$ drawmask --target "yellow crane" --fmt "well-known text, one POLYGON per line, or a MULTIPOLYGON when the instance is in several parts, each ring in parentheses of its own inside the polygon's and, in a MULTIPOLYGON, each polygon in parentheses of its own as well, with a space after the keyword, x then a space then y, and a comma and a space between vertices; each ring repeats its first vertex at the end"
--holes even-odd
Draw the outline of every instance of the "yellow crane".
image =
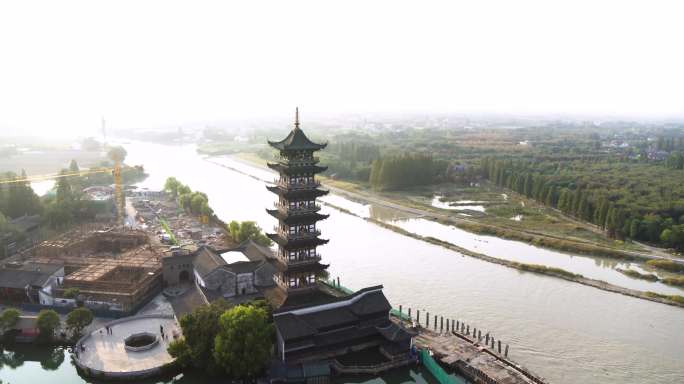
POLYGON ((123 226, 125 217, 124 215, 125 211, 124 206, 125 202, 123 193, 121 173, 121 161, 115 161, 115 166, 112 168, 99 168, 91 170, 86 170, 72 171, 56 174, 37 175, 22 177, 16 177, 8 179, 0 179, 0 184, 25 183, 50 180, 54 180, 67 177, 81 176, 85 176, 93 174, 106 173, 110 173, 114 176, 115 192, 115 202, 117 210, 117 223, 123 226))

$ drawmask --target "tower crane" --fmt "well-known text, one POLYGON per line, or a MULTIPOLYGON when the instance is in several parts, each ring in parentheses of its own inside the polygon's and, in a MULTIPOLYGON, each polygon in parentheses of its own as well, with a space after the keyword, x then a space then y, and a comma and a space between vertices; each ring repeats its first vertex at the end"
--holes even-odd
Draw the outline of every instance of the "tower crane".
POLYGON ((112 168, 99 168, 91 170, 86 170, 71 172, 66 172, 58 174, 50 174, 19 177, 8 179, 0 179, 0 185, 18 183, 27 183, 39 181, 56 180, 62 178, 77 176, 84 176, 102 173, 110 173, 114 176, 115 194, 115 202, 117 210, 117 224, 123 226, 125 218, 124 214, 125 210, 124 206, 125 202, 123 194, 121 171, 121 161, 115 161, 115 166, 112 168))

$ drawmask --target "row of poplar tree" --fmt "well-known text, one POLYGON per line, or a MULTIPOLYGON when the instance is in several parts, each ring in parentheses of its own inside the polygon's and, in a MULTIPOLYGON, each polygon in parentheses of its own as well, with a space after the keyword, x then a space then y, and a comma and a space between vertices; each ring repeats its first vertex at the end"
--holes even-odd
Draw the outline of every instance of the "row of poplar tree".
POLYGON ((379 158, 373 161, 369 178, 369 181, 372 188, 378 190, 389 190, 430 184, 434 181, 435 169, 435 163, 431 156, 420 154, 406 154, 404 155, 379 158))
POLYGON ((499 186, 510 189, 546 205, 557 209, 566 214, 594 224, 605 230, 610 237, 621 239, 630 238, 647 241, 677 248, 684 248, 684 215, 678 220, 672 217, 664 218, 654 213, 641 214, 630 209, 619 205, 604 196, 585 189, 560 186, 548 177, 539 173, 526 170, 522 164, 487 157, 482 160, 482 175, 499 186))

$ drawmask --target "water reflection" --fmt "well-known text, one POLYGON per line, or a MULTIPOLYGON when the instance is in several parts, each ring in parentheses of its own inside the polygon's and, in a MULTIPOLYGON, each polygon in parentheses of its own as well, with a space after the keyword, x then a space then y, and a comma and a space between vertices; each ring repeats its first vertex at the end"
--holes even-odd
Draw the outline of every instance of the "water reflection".
POLYGON ((469 210, 481 212, 485 212, 485 207, 482 205, 471 205, 474 204, 481 204, 487 202, 482 201, 462 200, 454 202, 450 202, 442 201, 443 197, 439 195, 434 195, 430 205, 437 208, 450 210, 463 211, 469 210))
POLYGON ((45 180, 41 181, 31 182, 31 187, 35 193, 39 196, 43 196, 52 190, 55 184, 55 180, 45 180))

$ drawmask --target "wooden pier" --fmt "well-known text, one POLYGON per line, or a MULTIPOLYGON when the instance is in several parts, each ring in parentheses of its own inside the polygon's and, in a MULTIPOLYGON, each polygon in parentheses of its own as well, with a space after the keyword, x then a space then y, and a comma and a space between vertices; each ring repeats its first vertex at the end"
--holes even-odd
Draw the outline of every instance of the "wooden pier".
POLYGON ((458 331, 437 332, 418 326, 419 335, 415 339, 415 343, 418 347, 432 350, 434 359, 460 373, 474 383, 499 384, 548 384, 545 380, 536 376, 521 366, 513 362, 492 347, 485 344, 485 340, 480 334, 476 337, 463 334, 458 331))

